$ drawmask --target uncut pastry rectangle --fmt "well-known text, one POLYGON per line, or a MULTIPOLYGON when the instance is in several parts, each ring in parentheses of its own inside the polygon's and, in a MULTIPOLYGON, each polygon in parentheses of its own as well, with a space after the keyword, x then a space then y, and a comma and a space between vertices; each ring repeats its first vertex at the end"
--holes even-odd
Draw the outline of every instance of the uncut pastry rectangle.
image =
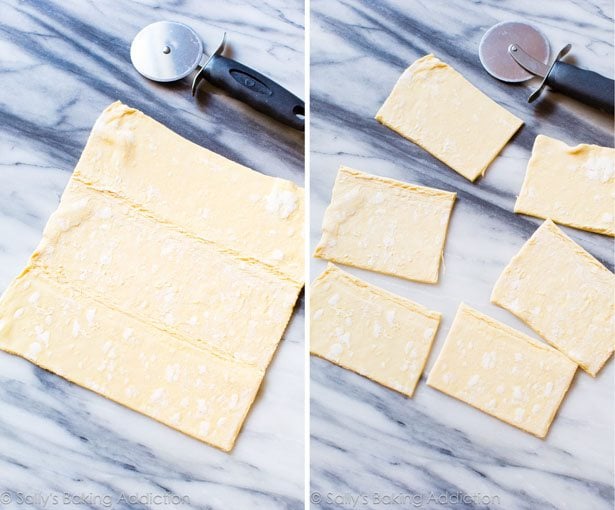
POLYGON ((287 323, 303 283, 302 190, 288 181, 264 176, 191 143, 136 110, 114 102, 98 119, 57 211, 51 216, 39 246, 25 269, 0 299, 0 348, 26 358, 44 368, 223 450, 231 449, 287 323))

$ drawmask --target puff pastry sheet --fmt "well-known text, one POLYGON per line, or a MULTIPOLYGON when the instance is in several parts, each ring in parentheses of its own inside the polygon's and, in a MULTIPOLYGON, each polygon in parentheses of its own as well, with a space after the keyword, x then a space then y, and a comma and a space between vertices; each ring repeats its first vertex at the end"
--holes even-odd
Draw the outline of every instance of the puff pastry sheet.
POLYGON ((514 257, 500 276, 493 290, 491 298, 492 302, 510 311, 526 323, 542 337, 594 377, 612 354, 615 340, 615 276, 581 247, 567 236, 551 221, 547 220, 537 230, 514 257))
POLYGON ((523 123, 522 121, 485 95, 451 67, 430 54, 419 59, 403 72, 390 94, 376 115, 376 120, 420 146, 467 179, 473 181, 484 173, 489 165, 523 123))
POLYGON ((336 262, 417 281, 432 283, 437 282, 450 214, 457 194, 432 188, 411 185, 403 182, 364 173, 341 166, 336 179, 330 204, 325 213, 322 230, 322 237, 315 251, 315 256, 336 262))
POLYGON ((311 353, 371 379, 385 386, 408 396, 412 396, 428 357, 440 320, 440 314, 411 301, 369 284, 330 264, 327 268, 314 282, 311 289, 311 332, 310 349, 311 353))
POLYGON ((570 385, 577 367, 574 363, 558 351, 519 332, 461 303, 444 345, 428 377, 427 384, 447 394, 465 402, 503 421, 542 438, 546 435, 558 409, 570 385))
POLYGON ((583 144, 571 147, 560 141, 543 135, 538 135, 535 140, 522 188, 515 204, 515 212, 552 220, 564 225, 611 236, 615 236, 615 149, 593 145, 583 144))
POLYGON ((115 102, 98 119, 57 211, 51 216, 39 245, 26 268, 0 299, 0 348, 23 357, 63 377, 223 450, 231 449, 289 319, 303 282, 303 191, 290 182, 261 175, 191 143, 140 112, 115 102))

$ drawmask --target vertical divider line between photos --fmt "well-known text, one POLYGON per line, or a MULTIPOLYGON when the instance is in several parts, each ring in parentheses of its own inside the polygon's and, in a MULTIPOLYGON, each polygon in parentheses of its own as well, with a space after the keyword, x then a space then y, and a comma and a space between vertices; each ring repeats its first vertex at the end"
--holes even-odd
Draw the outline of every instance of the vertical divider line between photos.
POLYGON ((310 248, 309 244, 310 236, 310 178, 311 174, 310 167, 310 136, 311 130, 310 126, 311 110, 310 92, 311 20, 310 0, 304 0, 304 92, 305 114, 304 149, 304 195, 305 199, 304 216, 304 265, 305 269, 304 306, 305 315, 304 322, 304 447, 304 508, 308 510, 310 503, 310 378, 310 319, 311 315, 310 304, 310 248))

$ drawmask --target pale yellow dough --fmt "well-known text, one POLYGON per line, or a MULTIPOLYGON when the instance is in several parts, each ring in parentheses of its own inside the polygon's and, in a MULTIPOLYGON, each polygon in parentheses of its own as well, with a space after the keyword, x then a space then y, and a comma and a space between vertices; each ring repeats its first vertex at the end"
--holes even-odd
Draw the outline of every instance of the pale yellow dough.
POLYGON ((315 256, 340 263, 413 280, 430 283, 437 282, 440 263, 442 257, 448 224, 456 194, 436 189, 411 185, 395 180, 368 174, 345 167, 340 167, 333 190, 331 202, 325 213, 322 230, 322 237, 315 251, 315 256))
POLYGON ((376 120, 417 144, 460 174, 471 181, 483 174, 489 165, 523 123, 522 121, 485 95, 450 66, 430 54, 415 61, 401 76, 376 116, 376 120))
POLYGON ((539 437, 545 437, 572 380, 578 366, 556 350, 525 335, 461 303, 444 345, 428 377, 427 384, 449 395, 465 402, 503 421, 539 437))
POLYGON ((139 111, 116 102, 104 111, 97 121, 75 171, 75 177, 99 190, 103 190, 127 199, 136 206, 149 211, 162 221, 180 226, 195 235, 214 243, 243 259, 250 258, 268 265, 294 282, 302 283, 304 279, 304 260, 303 243, 296 241, 303 236, 304 207, 303 189, 289 181, 264 175, 190 142, 139 111))
POLYGON ((194 346, 188 339, 181 339, 90 298, 69 286, 56 286, 46 275, 30 270, 14 281, 4 295, 1 307, 0 342, 2 349, 20 356, 73 382, 190 435, 227 451, 231 449, 262 380, 263 372, 251 366, 231 361, 194 346))
POLYGON ((615 339, 615 276, 594 258, 568 237, 551 220, 546 220, 536 231, 513 258, 500 276, 492 292, 491 301, 515 314, 552 345, 578 364, 591 375, 595 376, 613 352, 615 339))
POLYGON ((353 371, 408 396, 412 396, 427 360, 440 320, 440 314, 402 297, 392 294, 365 282, 329 264, 327 268, 313 283, 311 289, 311 329, 310 352, 342 367, 353 371))
POLYGON ((173 225, 159 222, 146 212, 137 210, 127 202, 92 189, 73 179, 65 190, 60 208, 54 213, 31 260, 31 264, 42 268, 56 280, 67 285, 76 285, 114 307, 163 329, 183 335, 227 357, 266 368, 290 317, 297 294, 297 285, 273 272, 265 265, 243 261, 216 245, 184 231, 173 225))
POLYGON ((585 230, 611 236, 615 236, 615 149, 593 145, 582 144, 572 147, 556 139, 539 134, 536 138, 522 188, 515 205, 515 213, 522 213, 542 218, 549 218, 558 223, 585 230))
POLYGON ((99 117, 57 211, 51 216, 39 245, 27 267, 0 300, 0 348, 26 358, 51 371, 199 439, 227 451, 231 449, 289 319, 303 282, 303 191, 290 182, 261 175, 191 143, 136 110, 115 102, 99 117))

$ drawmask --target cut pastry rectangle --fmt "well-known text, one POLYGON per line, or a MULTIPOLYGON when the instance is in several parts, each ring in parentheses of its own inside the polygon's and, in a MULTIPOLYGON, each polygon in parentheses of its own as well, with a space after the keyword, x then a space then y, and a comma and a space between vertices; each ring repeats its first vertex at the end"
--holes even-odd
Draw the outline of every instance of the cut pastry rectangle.
POLYGON ((461 303, 442 349, 428 377, 427 384, 488 414, 541 438, 545 437, 560 405, 570 385, 577 367, 572 361, 558 351, 523 334, 461 303))
POLYGON ((550 220, 546 220, 527 241, 502 272, 492 292, 491 301, 516 315, 548 342, 578 364, 591 375, 595 376, 611 355, 614 348, 615 316, 615 276, 599 262, 565 234, 550 220))
POLYGON ((523 123, 522 121, 485 95, 451 67, 430 54, 419 59, 403 72, 390 94, 376 115, 376 120, 423 148, 457 172, 471 181, 483 174, 489 165, 523 123))
POLYGON ((411 185, 400 181, 368 174, 345 167, 340 167, 333 190, 331 202, 325 213, 322 230, 322 237, 315 251, 315 256, 339 263, 422 282, 433 283, 437 281, 449 221, 456 194, 432 188, 411 185))
POLYGON ((430 351, 440 320, 440 314, 411 301, 369 284, 329 264, 327 268, 313 283, 311 289, 311 329, 310 352, 342 367, 348 369, 410 397, 414 392, 430 351))
POLYGON ((535 140, 522 188, 515 204, 514 212, 526 214, 544 219, 549 218, 558 223, 585 230, 615 237, 614 199, 615 195, 615 149, 593 145, 582 144, 572 147, 559 140, 542 135, 538 135, 535 140))
POLYGON ((51 217, 30 263, 0 299, 0 349, 17 354, 74 382, 226 451, 231 449, 289 319, 303 284, 302 190, 290 182, 264 176, 195 145, 140 112, 115 102, 98 119, 57 210, 51 217))

